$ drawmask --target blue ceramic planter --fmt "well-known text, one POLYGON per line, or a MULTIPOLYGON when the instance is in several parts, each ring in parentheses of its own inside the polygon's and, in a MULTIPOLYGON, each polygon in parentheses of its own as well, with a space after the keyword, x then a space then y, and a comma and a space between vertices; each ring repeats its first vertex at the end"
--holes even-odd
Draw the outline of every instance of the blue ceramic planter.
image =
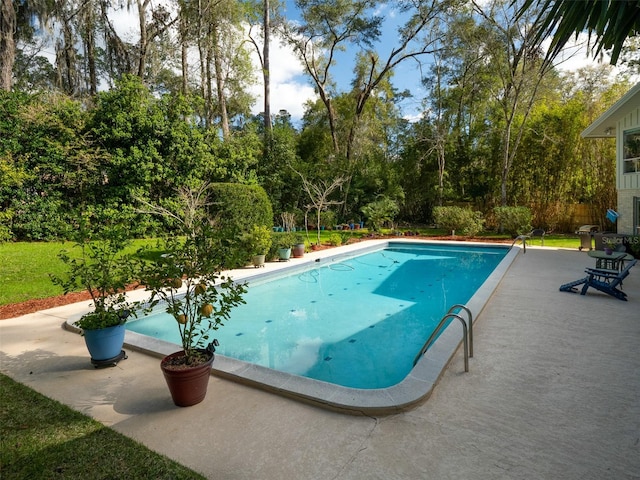
POLYGON ((84 336, 87 347, 93 361, 98 361, 111 359, 120 355, 123 346, 125 333, 125 324, 102 329, 92 330, 84 330, 84 336))

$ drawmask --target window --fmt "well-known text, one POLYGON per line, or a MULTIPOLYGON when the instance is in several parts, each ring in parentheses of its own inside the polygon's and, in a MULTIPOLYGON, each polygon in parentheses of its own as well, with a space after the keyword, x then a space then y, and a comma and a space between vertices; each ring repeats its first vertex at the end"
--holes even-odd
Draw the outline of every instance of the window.
POLYGON ((640 129, 624 131, 623 148, 623 173, 640 173, 640 129))

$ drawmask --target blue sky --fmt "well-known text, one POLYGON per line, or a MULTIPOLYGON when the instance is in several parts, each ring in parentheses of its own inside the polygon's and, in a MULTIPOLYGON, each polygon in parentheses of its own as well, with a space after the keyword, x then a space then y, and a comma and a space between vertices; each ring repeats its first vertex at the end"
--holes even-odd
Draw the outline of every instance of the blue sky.
MULTIPOLYGON (((272 51, 271 55, 272 69, 272 111, 286 109, 296 121, 303 115, 303 105, 306 100, 315 97, 313 86, 308 76, 304 72, 302 65, 288 47, 279 44, 278 40, 272 37, 272 51)), ((413 117, 419 113, 421 100, 424 95, 424 90, 420 83, 420 76, 415 63, 411 62, 400 66, 396 71, 392 81, 393 85, 400 90, 408 89, 414 94, 415 98, 405 100, 401 106, 405 115, 413 117)), ((378 14, 385 18, 381 40, 376 47, 382 59, 389 53, 390 49, 395 46, 396 32, 399 20, 390 2, 381 2, 378 7, 378 14)), ((349 89, 353 74, 353 64, 354 52, 347 51, 337 56, 333 73, 339 89, 343 91, 349 89)), ((299 20, 299 14, 292 0, 286 0, 286 15, 289 20, 299 20)), ((254 107, 256 114, 260 111, 263 103, 262 93, 257 91, 263 87, 259 85, 255 93, 260 96, 254 107)))

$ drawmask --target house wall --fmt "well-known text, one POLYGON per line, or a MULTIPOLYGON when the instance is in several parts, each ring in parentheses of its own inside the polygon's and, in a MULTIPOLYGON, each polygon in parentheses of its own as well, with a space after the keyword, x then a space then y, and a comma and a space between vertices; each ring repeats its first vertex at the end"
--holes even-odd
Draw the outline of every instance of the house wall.
POLYGON ((623 173, 623 139, 624 131, 627 130, 640 127, 640 105, 625 116, 621 118, 618 122, 616 131, 617 135, 616 146, 617 144, 617 180, 618 200, 617 211, 620 215, 617 221, 617 233, 634 234, 638 233, 633 228, 638 226, 638 219, 635 219, 635 226, 634 223, 634 197, 640 197, 640 173, 623 173))

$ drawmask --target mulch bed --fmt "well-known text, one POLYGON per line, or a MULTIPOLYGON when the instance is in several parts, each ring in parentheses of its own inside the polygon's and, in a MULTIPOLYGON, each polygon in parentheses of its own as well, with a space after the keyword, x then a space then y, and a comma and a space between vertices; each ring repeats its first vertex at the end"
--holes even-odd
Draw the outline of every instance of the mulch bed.
POLYGON ((25 302, 0 306, 0 320, 16 317, 55 307, 83 301, 92 299, 87 292, 79 292, 47 298, 30 300, 25 302))
MULTIPOLYGON (((14 304, 0 306, 0 320, 16 317, 39 311, 78 302, 91 300, 88 292, 78 292, 41 299, 36 299, 14 304)), ((472 241, 475 239, 469 239, 465 237, 457 236, 453 239, 451 236, 433 237, 415 236, 405 235, 411 238, 434 240, 461 241, 472 241)), ((503 239, 480 238, 475 240, 485 242, 498 243, 510 243, 510 241, 503 239)), ((332 248, 331 246, 322 245, 319 249, 332 248)), ((380 236, 375 238, 384 238, 380 236)))

